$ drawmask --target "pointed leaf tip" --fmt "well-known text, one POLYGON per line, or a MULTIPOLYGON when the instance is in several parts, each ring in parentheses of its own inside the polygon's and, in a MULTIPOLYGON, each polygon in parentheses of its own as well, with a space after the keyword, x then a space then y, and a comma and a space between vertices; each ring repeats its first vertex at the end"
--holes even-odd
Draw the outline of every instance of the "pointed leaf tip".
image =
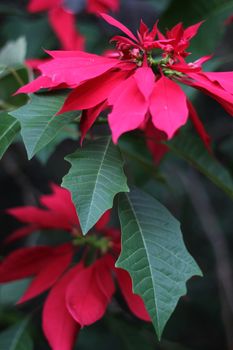
POLYGON ((2 112, 1 114, 0 112, 0 160, 8 148, 14 140, 14 139, 19 132, 20 130, 20 125, 18 121, 6 112, 2 112))
POLYGON ((21 132, 29 160, 31 158, 54 140, 67 124, 71 123, 77 116, 77 112, 72 112, 57 116, 57 112, 64 103, 65 95, 58 94, 50 95, 39 96, 35 95, 31 95, 31 99, 29 103, 10 113, 19 121, 21 128, 21 132))
POLYGON ((126 270, 130 273, 133 283, 134 292, 143 298, 145 305, 154 325, 158 338, 160 339, 164 328, 167 322, 174 310, 180 297, 186 294, 186 281, 194 275, 202 275, 200 269, 186 249, 183 241, 179 223, 162 204, 149 195, 137 189, 132 189, 129 194, 121 194, 119 201, 119 214, 122 231, 122 252, 117 262, 117 266, 126 270))
POLYGON ((72 165, 68 173, 63 179, 62 186, 66 187, 71 192, 73 201, 77 210, 83 234, 85 234, 95 225, 98 220, 106 211, 112 207, 115 195, 120 192, 128 192, 127 180, 123 170, 123 165, 124 163, 118 147, 113 144, 110 137, 104 137, 89 143, 79 149, 74 153, 65 158, 72 165))

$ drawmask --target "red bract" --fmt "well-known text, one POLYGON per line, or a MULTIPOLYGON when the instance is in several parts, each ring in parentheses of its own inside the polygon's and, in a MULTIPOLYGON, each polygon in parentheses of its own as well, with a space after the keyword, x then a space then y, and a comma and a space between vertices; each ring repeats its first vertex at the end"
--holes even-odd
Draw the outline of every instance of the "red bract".
POLYGON ((147 146, 153 158, 154 162, 158 165, 164 156, 168 151, 168 147, 163 143, 163 141, 167 141, 167 137, 165 133, 159 130, 154 127, 151 121, 149 122, 148 122, 145 128, 145 134, 147 146))
POLYGON ((48 11, 48 16, 50 24, 59 40, 63 49, 66 50, 71 50, 75 49, 80 50, 84 49, 84 38, 76 29, 75 20, 75 16, 67 9, 63 5, 63 0, 30 0, 28 7, 28 11, 32 13, 43 11, 48 11))
POLYGON ((26 206, 22 207, 14 208, 7 210, 8 213, 16 218, 20 221, 28 225, 17 230, 6 239, 8 243, 20 238, 24 237, 34 231, 40 229, 62 229, 75 234, 76 230, 79 229, 79 221, 77 216, 75 207, 71 199, 70 192, 58 186, 53 184, 52 189, 53 193, 49 195, 41 195, 40 200, 41 208, 30 206, 26 206))
POLYGON ((34 81, 23 87, 18 92, 34 92, 42 88, 57 88, 65 85, 73 89, 66 100, 60 112, 65 112, 73 110, 84 110, 81 121, 82 139, 93 124, 101 112, 106 109, 110 109, 108 116, 108 121, 111 129, 114 143, 124 133, 139 128, 144 130, 151 121, 154 127, 167 135, 168 139, 172 138, 180 127, 186 123, 188 115, 206 146, 210 148, 210 140, 193 106, 188 100, 180 85, 184 84, 200 90, 216 99, 232 116, 233 112, 233 103, 232 72, 216 73, 202 72, 202 64, 212 57, 206 56, 192 63, 186 63, 187 50, 191 38, 196 35, 201 23, 183 29, 183 24, 179 24, 163 35, 157 30, 157 22, 151 32, 142 21, 136 37, 126 26, 109 16, 102 13, 103 18, 110 24, 121 30, 126 36, 116 36, 111 40, 116 42, 117 54, 111 54, 109 58, 76 51, 64 52, 60 51, 48 52, 53 58, 50 62, 39 66, 42 75, 34 81))
POLYGON ((24 207, 8 210, 9 213, 21 221, 28 224, 24 233, 15 232, 7 242, 23 237, 36 229, 57 228, 66 230, 68 243, 64 243, 56 247, 48 246, 43 246, 20 248, 14 251, 5 258, 0 266, 0 284, 29 277, 33 278, 31 283, 18 303, 23 303, 50 289, 43 308, 43 330, 53 350, 71 350, 74 345, 77 333, 81 327, 90 325, 102 318, 115 291, 115 280, 117 281, 127 304, 134 315, 146 321, 151 321, 140 296, 133 294, 131 278, 126 271, 114 268, 115 262, 120 252, 120 231, 105 226, 109 223, 110 212, 106 212, 86 238, 81 235, 78 219, 68 191, 53 184, 53 194, 41 196, 40 202, 45 208, 24 207), (81 256, 81 260, 74 265, 73 259, 77 251, 81 256))
MULTIPOLYGON (((86 3, 86 9, 88 12, 97 14, 101 12, 115 11, 119 9, 119 0, 87 0, 86 3)), ((62 0, 30 0, 28 7, 28 11, 33 12, 48 11, 60 6, 64 6, 65 8, 64 1, 62 0)), ((80 0, 76 0, 77 2, 80 0)))
POLYGON ((158 36, 160 40, 170 40, 170 42, 160 46, 164 52, 164 57, 166 57, 166 53, 167 54, 171 55, 174 59, 174 57, 181 59, 183 57, 187 57, 190 53, 186 52, 186 50, 189 46, 190 45, 190 41, 197 33, 199 29, 203 22, 203 21, 184 29, 183 27, 183 23, 179 23, 172 28, 171 30, 167 30, 166 35, 163 35, 159 30, 158 32, 158 36))
POLYGON ((87 12, 92 13, 98 15, 99 12, 102 12, 117 11, 119 8, 120 3, 119 0, 87 0, 87 3, 86 8, 87 12))
MULTIPOLYGON (((75 16, 65 5, 63 0, 30 0, 28 7, 28 11, 33 13, 44 11, 48 11, 48 15, 49 21, 64 50, 83 50, 85 43, 85 38, 77 31, 76 26, 75 16)), ((90 13, 98 14, 100 12, 116 11, 119 6, 119 0, 88 0, 86 6, 86 11, 90 13)))

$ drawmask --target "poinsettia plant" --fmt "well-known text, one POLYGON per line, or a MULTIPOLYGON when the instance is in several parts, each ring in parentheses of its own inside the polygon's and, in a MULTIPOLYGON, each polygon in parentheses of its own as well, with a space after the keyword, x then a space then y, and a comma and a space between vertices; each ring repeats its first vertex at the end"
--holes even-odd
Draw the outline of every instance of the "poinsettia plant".
MULTIPOLYGON (((224 166, 216 150, 218 141, 212 127, 211 112, 204 113, 197 98, 198 91, 211 98, 210 102, 224 114, 227 125, 232 125, 230 118, 233 114, 233 71, 213 56, 220 34, 230 26, 229 21, 232 4, 230 0, 216 19, 211 6, 200 16, 190 3, 190 14, 186 20, 183 1, 180 9, 175 0, 163 7, 156 2, 144 1, 144 6, 149 9, 146 15, 149 25, 140 14, 135 30, 128 19, 127 3, 116 0, 89 0, 85 1, 51 0, 30 0, 23 9, 16 6, 15 11, 22 21, 44 21, 39 29, 47 28, 52 43, 26 55, 26 45, 30 48, 39 32, 23 33, 26 37, 7 43, 0 52, 0 76, 4 93, 0 92, 0 155, 9 175, 13 174, 26 193, 35 196, 37 200, 25 201, 22 205, 4 205, 4 215, 16 220, 18 225, 3 238, 0 268, 0 283, 2 288, 23 282, 23 289, 15 299, 16 309, 29 314, 22 323, 6 330, 0 338, 5 349, 33 348, 32 341, 27 332, 35 315, 41 315, 40 328, 45 339, 43 345, 54 350, 71 350, 82 346, 82 334, 97 325, 107 318, 114 319, 112 329, 116 331, 119 313, 119 323, 132 327, 132 333, 137 340, 138 324, 144 330, 154 330, 158 349, 163 342, 163 332, 180 299, 191 298, 186 286, 189 279, 197 287, 206 265, 193 254, 192 244, 187 247, 183 237, 189 233, 180 227, 200 215, 203 228, 209 238, 219 265, 226 254, 224 242, 217 246, 208 230, 219 233, 205 189, 212 183, 219 191, 221 198, 233 199, 233 183, 230 169, 224 166), (24 175, 6 160, 16 140, 25 147, 28 160, 23 161, 33 167, 35 159, 44 164, 44 169, 55 169, 58 184, 50 183, 47 194, 37 193, 24 175), (190 198, 193 207, 191 219, 180 216, 181 190, 176 182, 178 177, 183 189, 190 198), (212 32, 216 39, 203 44, 203 34, 212 32), (89 36, 84 27, 91 29, 92 49, 87 51, 89 36), (62 148, 62 158, 57 162, 56 156, 58 148, 62 148), (98 29, 101 34, 102 45, 98 40, 98 29), (186 168, 176 157, 187 162, 186 168), (67 139, 71 139, 68 150, 66 146, 67 139), (204 186, 198 174, 202 173, 204 186)), ((219 278, 226 295, 226 302, 230 303, 230 293, 218 268, 219 278)), ((125 338, 125 349, 141 345, 128 343, 129 338, 125 338)), ((224 267, 230 277, 230 264, 224 260, 224 267)), ((164 349, 170 349, 165 342, 164 349)))

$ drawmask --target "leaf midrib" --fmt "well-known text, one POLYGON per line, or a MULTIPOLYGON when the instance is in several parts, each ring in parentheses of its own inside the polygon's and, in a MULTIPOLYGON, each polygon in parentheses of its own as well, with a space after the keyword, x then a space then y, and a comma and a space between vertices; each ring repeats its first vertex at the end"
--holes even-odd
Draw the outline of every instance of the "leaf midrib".
POLYGON ((155 291, 155 287, 153 279, 151 276, 153 275, 152 272, 152 268, 146 247, 146 243, 143 236, 141 228, 141 225, 140 225, 135 211, 133 205, 132 205, 128 194, 125 194, 127 198, 129 205, 135 218, 135 220, 138 226, 145 249, 147 259, 150 272, 150 278, 152 282, 154 298, 156 308, 157 312, 156 321, 157 319, 157 326, 158 336, 160 339, 161 333, 159 316, 159 312, 158 308, 157 299, 155 291))
POLYGON ((15 120, 4 132, 1 136, 0 139, 1 141, 7 134, 7 133, 11 131, 11 129, 13 129, 16 123, 17 125, 18 121, 19 120, 15 120))
POLYGON ((11 340, 13 340, 11 344, 9 349, 7 350, 15 350, 17 345, 18 340, 19 341, 23 334, 25 330, 26 325, 28 321, 26 321, 28 320, 24 321, 15 334, 14 338, 11 340))
POLYGON ((111 142, 111 138, 109 136, 105 151, 103 153, 99 168, 99 170, 97 174, 95 184, 92 192, 90 206, 90 211, 89 209, 86 221, 84 233, 87 233, 87 228, 89 225, 89 221, 90 215, 92 211, 91 209, 92 209, 97 185, 98 185, 98 179, 100 175, 103 165, 105 158, 109 148, 111 142))
MULTIPOLYGON (((49 119, 48 123, 44 123, 45 127, 42 131, 42 132, 39 136, 39 137, 36 142, 34 148, 33 146, 33 150, 30 153, 30 157, 31 157, 39 150, 37 149, 39 142, 40 144, 41 140, 44 136, 44 135, 49 128, 53 121, 56 116, 57 118, 57 115, 55 114, 49 119)), ((54 132, 54 135, 52 139, 51 138, 51 142, 56 136, 62 126, 56 131, 58 132, 54 132)), ((44 115, 44 117, 49 117, 48 115, 44 115)), ((43 124, 42 125, 43 127, 43 124)))

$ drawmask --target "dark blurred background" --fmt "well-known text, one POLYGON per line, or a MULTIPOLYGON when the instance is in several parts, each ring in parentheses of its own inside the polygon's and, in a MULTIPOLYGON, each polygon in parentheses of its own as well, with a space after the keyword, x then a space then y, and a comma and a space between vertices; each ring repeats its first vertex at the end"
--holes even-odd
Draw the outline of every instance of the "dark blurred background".
MULTIPOLYGON (((181 350, 233 350, 233 260, 232 203, 227 196, 191 167, 171 154, 167 154, 160 166, 160 172, 166 178, 168 185, 151 178, 149 173, 145 175, 145 170, 140 162, 136 161, 129 166, 130 179, 151 193, 169 208, 182 224, 182 229, 187 247, 199 264, 204 274, 204 278, 193 278, 188 284, 188 295, 182 298, 166 327, 162 342, 158 344, 152 327, 130 317, 124 304, 125 312, 121 315, 115 305, 102 321, 91 327, 84 329, 81 333, 77 349, 83 350, 96 349, 101 350, 110 349, 181 350)), ((226 23, 226 19, 233 15, 233 1, 201 0, 192 1, 178 0, 150 0, 122 0, 120 12, 115 16, 134 31, 137 27, 141 18, 150 26, 160 17, 160 29, 168 28, 181 20, 186 25, 191 25, 203 19, 207 20, 200 30, 200 35, 194 39, 191 49, 193 59, 202 55, 214 53, 213 63, 205 69, 225 71, 232 70, 233 46, 232 42, 233 32, 233 24, 226 23)), ((3 212, 7 208, 28 204, 36 205, 40 194, 48 192, 50 182, 60 183, 69 168, 63 157, 74 151, 78 146, 76 141, 68 140, 57 140, 50 149, 28 161, 22 141, 18 138, 0 161, 0 231, 2 240, 19 224, 3 212)), ((44 49, 55 49, 60 47, 50 27, 45 13, 33 15, 26 12, 27 1, 11 0, 0 0, 0 47, 5 44, 22 36, 27 40, 27 58, 45 58, 44 49)), ((189 92, 197 107, 200 116, 213 140, 215 156, 232 174, 233 170, 233 155, 232 120, 215 101, 198 93, 189 92)), ((77 13, 77 24, 80 30, 87 38, 87 50, 97 53, 102 52, 108 45, 108 40, 115 32, 99 19, 84 12, 81 5, 76 7, 73 0, 66 0, 66 4, 77 13)), ((16 309, 13 304, 26 286, 22 283, 0 286, 0 328, 5 329, 38 304, 37 302, 16 309)), ((34 339, 35 349, 41 350, 48 349, 40 329, 40 324, 37 313, 30 331, 34 339)), ((11 101, 10 95, 17 89, 17 82, 3 78, 0 82, 0 100, 11 101)), ((25 100, 17 100, 18 105, 25 103, 25 100)), ((6 254, 3 245, 0 254, 6 254)), ((118 295, 118 303, 124 303, 118 295)))

